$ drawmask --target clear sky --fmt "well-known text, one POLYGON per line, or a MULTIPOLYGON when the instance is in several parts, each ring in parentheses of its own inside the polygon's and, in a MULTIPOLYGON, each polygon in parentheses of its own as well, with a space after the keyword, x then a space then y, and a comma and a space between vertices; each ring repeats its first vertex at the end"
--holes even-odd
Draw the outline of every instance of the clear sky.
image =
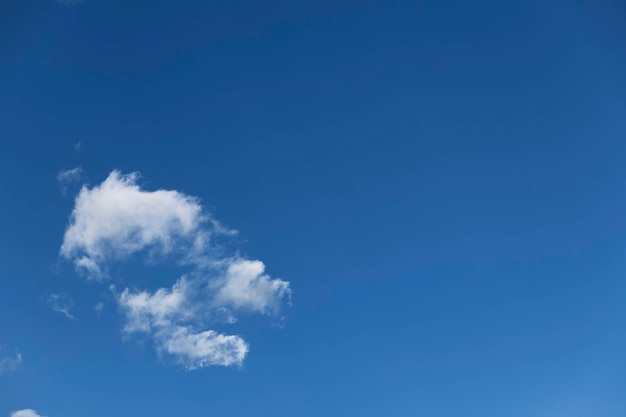
POLYGON ((0 417, 345 416, 372 417, 625 417, 626 405, 626 5, 620 1, 398 1, 5 0, 0 7, 0 417))

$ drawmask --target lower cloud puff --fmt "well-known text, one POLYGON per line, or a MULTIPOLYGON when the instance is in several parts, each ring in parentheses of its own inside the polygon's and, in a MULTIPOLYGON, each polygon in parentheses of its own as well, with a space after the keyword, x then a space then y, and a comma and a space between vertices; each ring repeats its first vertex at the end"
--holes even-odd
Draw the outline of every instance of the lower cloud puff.
POLYGON ((35 410, 29 409, 25 409, 17 411, 11 413, 9 417, 45 417, 38 414, 35 410))
POLYGON ((125 316, 126 324, 123 330, 127 335, 141 333, 146 334, 152 337, 158 352, 174 357, 179 364, 190 370, 212 365, 228 366, 233 365, 241 365, 248 351, 248 346, 243 339, 237 336, 220 334, 212 330, 208 330, 197 332, 188 323, 192 321, 198 322, 203 317, 210 313, 201 309, 202 304, 198 302, 190 296, 189 282, 182 278, 170 289, 160 289, 152 293, 144 291, 134 293, 126 289, 116 298, 125 316))
POLYGON ((189 327, 174 327, 165 331, 161 334, 157 334, 156 338, 158 349, 174 356, 178 359, 179 363, 188 369, 194 369, 212 365, 228 366, 233 365, 241 365, 249 349, 248 345, 242 338, 232 335, 223 335, 211 330, 195 333, 189 327))

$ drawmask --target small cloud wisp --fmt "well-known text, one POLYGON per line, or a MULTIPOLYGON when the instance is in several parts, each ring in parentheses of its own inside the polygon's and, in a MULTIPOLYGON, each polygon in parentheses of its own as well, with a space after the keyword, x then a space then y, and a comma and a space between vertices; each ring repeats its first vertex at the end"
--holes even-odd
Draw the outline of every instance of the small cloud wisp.
POLYGON ((46 298, 46 302, 52 310, 59 313, 70 319, 74 321, 75 317, 72 312, 74 303, 70 296, 64 293, 52 293, 46 298))
POLYGON ((6 372, 13 371, 19 368, 22 362, 22 355, 18 352, 14 357, 10 356, 0 357, 0 374, 6 372))

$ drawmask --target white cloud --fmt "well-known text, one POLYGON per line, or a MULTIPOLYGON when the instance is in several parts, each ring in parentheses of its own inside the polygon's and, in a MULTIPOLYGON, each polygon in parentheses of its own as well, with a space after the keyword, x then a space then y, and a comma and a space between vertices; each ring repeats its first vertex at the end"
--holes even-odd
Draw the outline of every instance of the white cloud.
POLYGON ((181 278, 170 290, 162 288, 157 290, 153 295, 146 291, 131 293, 129 289, 125 289, 119 297, 118 302, 123 309, 126 315, 126 323, 123 329, 126 333, 141 332, 148 332, 155 328, 162 328, 170 325, 173 321, 190 315, 190 312, 185 311, 185 294, 187 290, 187 284, 185 280, 181 278))
POLYGON ((78 183, 83 177, 83 172, 82 168, 78 167, 77 168, 61 171, 57 175, 57 180, 60 185, 63 195, 65 195, 70 185, 78 183))
POLYGON ((290 294, 289 283, 279 279, 271 279, 268 275, 264 274, 265 266, 261 261, 255 261, 240 259, 230 264, 223 279, 216 281, 214 285, 220 287, 214 301, 217 305, 229 305, 236 308, 243 308, 263 313, 272 313, 277 311, 283 298, 290 294))
POLYGON ((44 416, 40 416, 35 410, 29 409, 24 409, 22 410, 16 411, 11 413, 9 417, 46 417, 44 416))
POLYGON ((62 184, 73 183, 80 181, 83 176, 83 172, 82 168, 78 167, 77 168, 61 171, 57 175, 57 181, 62 184))
POLYGON ((100 315, 102 312, 104 308, 104 304, 103 302, 99 302, 95 304, 93 308, 97 315, 100 315))
POLYGON ((22 361, 22 354, 18 353, 13 357, 8 356, 4 357, 0 357, 0 374, 10 371, 16 370, 21 365, 22 361))
POLYGON ((62 314, 68 318, 73 320, 75 318, 71 311, 74 304, 72 299, 67 294, 63 293, 52 293, 47 297, 46 302, 53 310, 62 314))
POLYGON ((178 327, 174 326, 162 334, 156 335, 159 342, 159 349, 175 356, 182 365, 189 369, 194 369, 212 365, 228 366, 233 365, 241 365, 249 349, 248 345, 241 337, 233 335, 224 335, 211 330, 195 333, 188 327, 178 327))
POLYGON ((170 289, 161 288, 152 294, 146 291, 132 293, 128 289, 124 290, 118 298, 118 302, 125 315, 126 323, 123 329, 127 334, 138 333, 148 334, 153 337, 157 351, 171 355, 182 365, 188 369, 194 369, 212 365, 230 366, 234 364, 241 365, 249 348, 244 340, 237 336, 219 334, 212 330, 195 332, 190 322, 201 322, 205 313, 201 309, 201 305, 193 305, 188 294, 188 284, 185 279, 181 279, 170 289))
POLYGON ((205 219, 202 215, 201 207, 196 199, 175 191, 161 190, 150 192, 142 190, 137 184, 138 174, 123 175, 118 171, 113 171, 103 183, 91 189, 84 185, 76 199, 69 226, 66 231, 61 249, 61 256, 73 260, 77 268, 95 278, 103 276, 103 265, 107 260, 114 259, 120 260, 148 248, 156 255, 164 255, 176 250, 189 249, 189 239, 198 249, 202 246, 198 232, 205 219))
POLYGON ((208 324, 217 322, 231 324, 237 321, 235 314, 240 310, 269 314, 277 313, 283 299, 290 295, 289 283, 264 274, 265 266, 261 261, 248 260, 239 256, 226 256, 224 246, 216 243, 234 233, 203 211, 198 199, 176 191, 166 190, 146 191, 138 185, 139 174, 122 175, 119 171, 113 171, 101 184, 91 188, 84 186, 79 192, 59 254, 73 262, 77 270, 91 278, 101 278, 107 275, 111 264, 139 255, 149 259, 169 260, 192 267, 192 272, 180 279, 170 288, 162 288, 154 291, 125 289, 115 297, 126 321, 122 330, 126 335, 143 334, 151 337, 158 353, 170 356, 187 369, 194 369, 212 365, 241 365, 248 351, 248 345, 240 336, 222 334, 207 328, 208 324))

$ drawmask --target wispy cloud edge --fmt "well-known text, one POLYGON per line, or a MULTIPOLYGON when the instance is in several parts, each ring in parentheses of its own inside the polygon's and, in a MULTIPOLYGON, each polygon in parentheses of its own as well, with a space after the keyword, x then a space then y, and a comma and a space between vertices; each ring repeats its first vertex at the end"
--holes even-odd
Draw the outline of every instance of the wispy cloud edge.
POLYGON ((15 354, 15 357, 9 356, 0 357, 0 374, 18 369, 21 365, 23 359, 21 354, 19 352, 15 354))
POLYGON ((72 320, 75 320, 75 315, 71 312, 74 306, 74 302, 68 294, 62 293, 50 293, 45 300, 46 304, 54 311, 59 313, 72 320))

